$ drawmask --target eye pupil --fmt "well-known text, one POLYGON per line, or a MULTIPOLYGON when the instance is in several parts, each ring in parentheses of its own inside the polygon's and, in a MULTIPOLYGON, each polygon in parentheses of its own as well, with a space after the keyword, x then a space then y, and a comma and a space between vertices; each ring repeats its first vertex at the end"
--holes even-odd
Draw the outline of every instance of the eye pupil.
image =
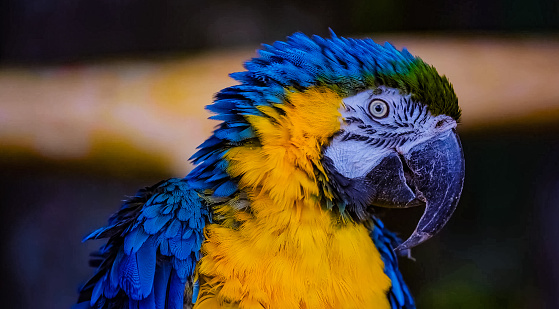
POLYGON ((378 118, 383 118, 387 116, 388 114, 388 104, 382 100, 376 99, 370 103, 369 109, 373 117, 378 118))

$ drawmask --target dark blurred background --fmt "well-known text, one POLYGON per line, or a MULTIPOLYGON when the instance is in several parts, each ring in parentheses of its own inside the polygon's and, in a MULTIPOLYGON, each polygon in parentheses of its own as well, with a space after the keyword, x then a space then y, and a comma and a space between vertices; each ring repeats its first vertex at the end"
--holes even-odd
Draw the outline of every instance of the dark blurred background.
POLYGON ((66 1, 62 0, 2 0, 1 5, 1 55, 4 62, 42 63, 56 61, 63 62, 103 57, 139 55, 146 55, 247 45, 274 41, 296 31, 327 36, 329 26, 341 34, 368 34, 374 32, 401 32, 410 33, 427 31, 484 32, 516 33, 520 32, 545 33, 556 32, 559 28, 559 3, 555 0, 495 0, 491 1, 477 0, 456 1, 434 0, 419 1, 403 0, 380 0, 370 1, 360 0, 254 1, 128 0, 66 1))
MULTIPOLYGON (((395 42, 398 47, 406 46, 447 75, 454 84, 464 113, 459 127, 466 159, 466 180, 462 200, 452 220, 440 235, 412 251, 416 261, 402 260, 401 267, 420 308, 559 308, 559 224, 559 95, 555 89, 559 82, 559 0, 445 1, 441 0, 255 1, 125 0, 4 0, 0 2, 0 192, 1 199, 0 236, 2 243, 0 293, 4 308, 68 308, 76 299, 77 287, 94 271, 87 266, 88 253, 102 244, 98 242, 79 243, 83 235, 106 223, 108 216, 118 209, 121 199, 166 177, 185 175, 191 168, 187 160, 196 146, 206 138, 215 123, 208 121, 203 106, 211 102, 212 94, 231 83, 226 74, 241 69, 242 61, 254 55, 259 43, 279 40, 296 31, 327 36, 329 26, 342 36, 367 36, 395 42)), ((384 221, 404 237, 414 228, 422 209, 383 212, 384 221)))

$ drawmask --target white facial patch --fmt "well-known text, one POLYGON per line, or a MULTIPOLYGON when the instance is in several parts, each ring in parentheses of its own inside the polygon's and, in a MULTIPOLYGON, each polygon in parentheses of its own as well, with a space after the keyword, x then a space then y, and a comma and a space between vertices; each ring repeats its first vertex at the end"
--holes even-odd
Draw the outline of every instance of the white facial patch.
POLYGON ((390 150, 383 151, 371 152, 371 146, 358 141, 350 141, 335 143, 333 140, 332 144, 336 143, 336 147, 328 147, 325 152, 324 155, 332 160, 337 171, 344 176, 348 178, 355 178, 364 176, 372 170, 375 166, 379 164, 382 159, 390 150))
POLYGON ((344 104, 340 111, 344 120, 340 131, 333 139, 324 152, 324 156, 331 159, 335 168, 339 173, 348 178, 355 178, 367 175, 388 153, 404 153, 419 143, 428 139, 439 133, 456 127, 456 122, 451 117, 444 115, 433 116, 428 110, 426 105, 412 100, 410 95, 402 95, 397 89, 381 86, 373 90, 366 90, 343 100, 344 104), (371 111, 370 106, 373 101, 377 104, 379 100, 385 102, 388 109, 388 114, 381 117, 375 117, 371 111))

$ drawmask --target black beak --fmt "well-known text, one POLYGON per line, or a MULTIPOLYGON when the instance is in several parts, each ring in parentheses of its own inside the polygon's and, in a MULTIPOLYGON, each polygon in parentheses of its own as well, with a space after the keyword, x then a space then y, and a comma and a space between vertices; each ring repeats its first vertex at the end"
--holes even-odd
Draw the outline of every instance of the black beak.
POLYGON ((425 211, 412 235, 406 241, 396 248, 396 250, 404 250, 414 247, 430 238, 439 232, 448 221, 456 208, 462 191, 464 176, 464 159, 459 138, 454 130, 449 130, 415 146, 405 153, 400 155, 392 154, 386 157, 372 172, 369 177, 376 185, 376 193, 369 202, 374 205, 388 207, 408 207, 420 205, 426 205, 425 211))
POLYGON ((462 191, 465 173, 464 158, 460 141, 455 131, 453 130, 428 140, 412 148, 404 157, 408 166, 413 173, 412 180, 416 190, 421 194, 426 204, 426 208, 415 230, 409 238, 395 250, 404 250, 413 247, 427 240, 439 232, 448 221, 456 208, 462 191))

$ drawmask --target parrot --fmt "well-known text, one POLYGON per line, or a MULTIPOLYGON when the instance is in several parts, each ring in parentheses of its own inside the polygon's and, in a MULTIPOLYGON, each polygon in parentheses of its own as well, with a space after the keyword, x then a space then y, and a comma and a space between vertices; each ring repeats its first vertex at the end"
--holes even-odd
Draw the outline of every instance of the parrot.
POLYGON ((404 48, 400 50, 389 43, 379 44, 368 38, 361 39, 341 37, 331 31, 331 37, 311 36, 298 32, 270 45, 263 44, 255 57, 244 63, 244 71, 229 74, 237 83, 218 92, 207 109, 219 123, 190 159, 195 167, 183 178, 171 178, 140 190, 122 204, 107 225, 86 236, 84 240, 107 238, 107 243, 91 255, 90 265, 97 268, 94 275, 81 287, 75 309, 94 309, 264 308, 415 308, 414 299, 398 267, 398 256, 409 256, 411 249, 437 234, 449 220, 457 206, 464 182, 464 156, 456 128, 462 114, 456 94, 448 78, 404 48), (412 234, 404 241, 384 226, 375 208, 405 208, 418 206, 426 207, 412 234))

